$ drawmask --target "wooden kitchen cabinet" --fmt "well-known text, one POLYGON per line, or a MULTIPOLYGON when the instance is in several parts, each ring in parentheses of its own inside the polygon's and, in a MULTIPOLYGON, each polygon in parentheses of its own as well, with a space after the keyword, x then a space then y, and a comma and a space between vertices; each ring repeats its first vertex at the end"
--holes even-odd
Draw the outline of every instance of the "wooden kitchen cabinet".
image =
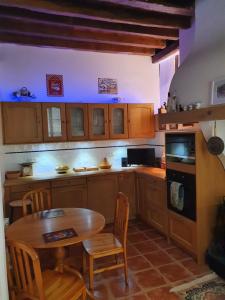
POLYGON ((43 141, 42 130, 42 124, 41 103, 16 103, 2 103, 2 113, 4 140, 4 144, 14 144, 35 143, 39 143, 43 141))
POLYGON ((125 194, 128 197, 130 205, 130 212, 129 217, 130 219, 134 219, 136 216, 136 198, 135 179, 135 174, 133 173, 120 173, 122 174, 118 174, 118 182, 119 192, 121 192, 125 194))
POLYGON ((127 104, 109 104, 109 135, 110 139, 123 139, 128 138, 128 129, 127 110, 127 104))
POLYGON ((100 175, 91 177, 91 176, 87 178, 88 196, 88 208, 96 211, 100 213, 105 217, 106 221, 106 223, 112 223, 114 220, 116 198, 118 191, 118 183, 117 176, 116 174, 114 175, 100 175))
POLYGON ((197 247, 196 232, 196 223, 193 221, 170 211, 169 214, 169 236, 173 239, 185 249, 194 254, 196 254, 197 247))
POLYGON ((166 235, 168 231, 168 216, 167 212, 166 193, 166 184, 165 180, 164 180, 150 176, 142 175, 138 175, 138 195, 139 215, 142 220, 150 224, 157 229, 166 235))
POLYGON ((87 140, 88 138, 88 108, 87 104, 84 104, 73 103, 69 104, 66 104, 66 110, 67 130, 67 136, 69 141, 76 141, 87 140))
POLYGON ((52 202, 53 208, 71 208, 69 207, 78 208, 87 208, 87 192, 86 177, 81 177, 79 178, 73 178, 62 180, 56 180, 52 181, 51 188, 52 186, 52 202))
POLYGON ((92 140, 101 140, 108 139, 109 137, 108 118, 108 105, 106 104, 88 104, 88 110, 89 130, 89 139, 92 140))
POLYGON ((129 138, 152 138, 155 136, 154 123, 154 108, 153 104, 128 104, 128 124, 129 138))
POLYGON ((42 110, 43 124, 43 128, 44 142, 54 142, 67 141, 66 124, 65 103, 42 103, 42 110))
POLYGON ((52 198, 53 208, 68 208, 72 207, 73 208, 87 208, 87 187, 82 185, 82 186, 77 185, 79 186, 71 186, 57 187, 52 190, 52 198))

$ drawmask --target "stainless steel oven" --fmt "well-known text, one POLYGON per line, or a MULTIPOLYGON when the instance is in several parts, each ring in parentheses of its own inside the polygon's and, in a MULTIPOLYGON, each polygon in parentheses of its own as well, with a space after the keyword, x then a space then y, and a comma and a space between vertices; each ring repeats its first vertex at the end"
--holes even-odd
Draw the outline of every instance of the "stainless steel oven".
POLYGON ((195 175, 181 172, 175 170, 167 169, 166 174, 167 172, 167 207, 171 210, 192 220, 196 221, 196 179, 195 175))

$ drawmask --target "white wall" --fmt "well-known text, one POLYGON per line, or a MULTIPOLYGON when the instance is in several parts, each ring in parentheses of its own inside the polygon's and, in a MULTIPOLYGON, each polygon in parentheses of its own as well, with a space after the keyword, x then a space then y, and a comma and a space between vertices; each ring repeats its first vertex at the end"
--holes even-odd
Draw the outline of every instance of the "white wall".
MULTIPOLYGON (((215 1, 211 0, 196 0, 195 7, 195 23, 189 31, 183 31, 180 37, 180 52, 183 62, 173 78, 170 88, 171 94, 175 89, 178 100, 181 104, 185 105, 200 101, 204 107, 211 104, 211 91, 212 81, 221 77, 225 77, 225 20, 224 16, 225 12, 225 0, 219 0, 215 1)), ((213 126, 212 122, 205 123, 200 124, 205 137, 207 140, 213 133, 213 126)), ((219 121, 218 126, 217 135, 224 139, 225 125, 225 121, 219 121)), ((225 168, 225 149, 220 158, 225 168)))
POLYGON ((36 95, 36 101, 42 101, 46 102, 50 101, 73 102, 102 102, 109 101, 116 96, 121 97, 123 102, 147 102, 158 103, 159 99, 159 65, 151 63, 151 58, 147 56, 143 56, 122 54, 114 54, 100 53, 62 49, 45 48, 4 44, 0 44, 0 60, 3 76, 1 76, 0 98, 3 102, 11 100, 11 93, 24 85, 36 95), (48 97, 46 93, 46 74, 62 74, 64 78, 64 97, 48 97), (99 95, 97 83, 99 77, 117 79, 118 83, 118 95, 99 95))
POLYGON ((168 98, 168 92, 170 87, 171 81, 174 75, 175 71, 175 57, 174 55, 170 57, 161 62, 160 63, 160 103, 162 106, 163 102, 167 102, 168 98))

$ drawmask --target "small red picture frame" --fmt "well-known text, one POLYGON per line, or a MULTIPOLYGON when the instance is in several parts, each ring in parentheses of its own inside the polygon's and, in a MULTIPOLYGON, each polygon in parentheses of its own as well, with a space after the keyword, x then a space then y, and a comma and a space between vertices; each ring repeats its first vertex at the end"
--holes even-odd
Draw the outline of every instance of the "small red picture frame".
POLYGON ((61 97, 64 95, 63 86, 63 75, 50 74, 46 74, 46 80, 47 90, 47 94, 48 96, 61 97))

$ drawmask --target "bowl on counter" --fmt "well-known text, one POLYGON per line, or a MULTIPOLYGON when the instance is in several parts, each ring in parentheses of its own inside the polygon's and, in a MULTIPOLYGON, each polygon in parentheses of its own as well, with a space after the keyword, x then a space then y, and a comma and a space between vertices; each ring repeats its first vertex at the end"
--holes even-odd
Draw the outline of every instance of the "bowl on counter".
POLYGON ((55 169, 58 174, 64 174, 68 172, 69 168, 69 166, 65 165, 60 165, 55 168, 55 169))

